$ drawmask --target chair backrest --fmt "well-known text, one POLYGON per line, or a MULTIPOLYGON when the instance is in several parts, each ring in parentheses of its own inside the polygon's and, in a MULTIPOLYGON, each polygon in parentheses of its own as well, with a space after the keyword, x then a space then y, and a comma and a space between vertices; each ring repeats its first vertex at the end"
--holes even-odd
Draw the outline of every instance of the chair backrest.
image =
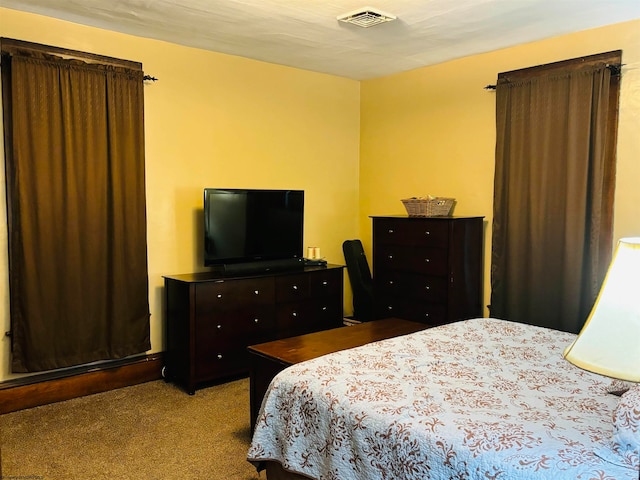
POLYGON ((362 321, 369 321, 373 319, 373 283, 368 263, 361 241, 358 239, 343 241, 343 249, 347 270, 353 293, 353 299, 354 319, 362 321))

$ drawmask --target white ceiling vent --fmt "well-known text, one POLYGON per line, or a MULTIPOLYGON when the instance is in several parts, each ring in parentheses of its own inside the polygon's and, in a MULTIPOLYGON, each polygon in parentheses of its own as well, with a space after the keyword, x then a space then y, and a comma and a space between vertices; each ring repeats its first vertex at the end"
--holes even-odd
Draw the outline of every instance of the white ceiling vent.
POLYGON ((392 15, 370 7, 363 7, 361 9, 338 16, 337 19, 342 22, 349 23, 366 28, 379 24, 392 21, 396 19, 396 16, 392 15))

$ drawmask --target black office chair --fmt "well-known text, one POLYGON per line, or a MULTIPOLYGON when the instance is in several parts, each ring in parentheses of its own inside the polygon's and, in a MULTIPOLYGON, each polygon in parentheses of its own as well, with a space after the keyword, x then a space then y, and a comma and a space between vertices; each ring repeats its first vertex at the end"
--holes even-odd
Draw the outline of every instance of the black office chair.
POLYGON ((374 319, 373 296, 373 283, 371 274, 361 241, 357 239, 353 240, 348 240, 343 242, 343 250, 349 278, 353 294, 353 318, 361 322, 369 321, 374 319))

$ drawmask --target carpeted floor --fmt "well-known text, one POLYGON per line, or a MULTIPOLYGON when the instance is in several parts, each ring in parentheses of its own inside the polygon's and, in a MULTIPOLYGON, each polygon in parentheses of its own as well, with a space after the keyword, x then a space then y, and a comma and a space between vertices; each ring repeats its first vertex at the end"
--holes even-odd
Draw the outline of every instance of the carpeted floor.
POLYGON ((100 480, 104 479, 169 480, 264 480, 246 460, 250 439, 249 420, 249 380, 243 379, 199 390, 191 397, 177 387, 162 380, 21 411, 0 416, 0 426, 3 478, 55 480, 100 480))

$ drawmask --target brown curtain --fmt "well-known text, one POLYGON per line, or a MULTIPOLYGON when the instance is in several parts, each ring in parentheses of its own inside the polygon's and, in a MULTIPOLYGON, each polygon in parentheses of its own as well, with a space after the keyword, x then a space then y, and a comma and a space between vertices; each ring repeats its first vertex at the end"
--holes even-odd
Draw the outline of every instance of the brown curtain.
POLYGON ((5 121, 10 123, 5 130, 9 232, 10 303, 12 339, 12 371, 17 372, 34 372, 123 357, 144 352, 150 348, 146 231, 143 113, 143 72, 129 69, 37 55, 3 57, 3 70, 10 59, 10 75, 3 74, 5 121))
POLYGON ((497 135, 491 280, 490 316, 577 333, 586 319, 596 297, 611 257, 617 111, 617 79, 613 78, 609 62, 620 64, 620 52, 615 56, 548 66, 500 75, 497 87, 497 135))

